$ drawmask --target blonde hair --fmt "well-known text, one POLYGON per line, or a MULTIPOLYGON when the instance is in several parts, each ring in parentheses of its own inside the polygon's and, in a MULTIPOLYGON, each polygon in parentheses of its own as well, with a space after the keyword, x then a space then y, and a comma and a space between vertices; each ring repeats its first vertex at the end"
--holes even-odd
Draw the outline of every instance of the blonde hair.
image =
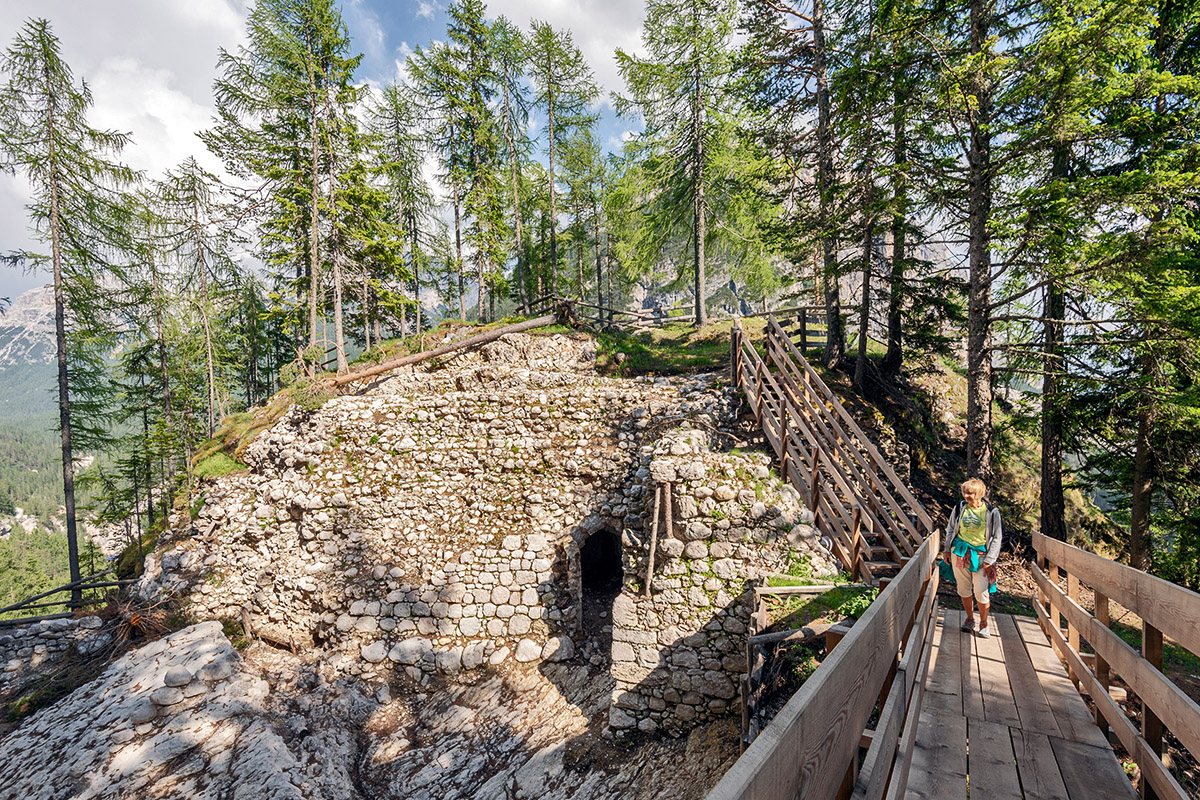
POLYGON ((961 485, 960 490, 964 496, 970 495, 979 499, 983 499, 987 493, 987 486, 983 481, 977 478, 970 478, 961 485))

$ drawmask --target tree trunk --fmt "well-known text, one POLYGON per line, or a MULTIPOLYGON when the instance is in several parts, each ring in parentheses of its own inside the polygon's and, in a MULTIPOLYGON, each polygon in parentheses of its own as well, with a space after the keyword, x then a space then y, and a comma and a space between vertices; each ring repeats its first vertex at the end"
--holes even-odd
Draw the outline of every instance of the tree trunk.
POLYGON ((902 88, 902 80, 898 67, 893 75, 893 212, 891 229, 892 248, 887 319, 888 335, 887 352, 881 366, 884 374, 894 377, 900 373, 903 362, 903 336, 902 317, 906 252, 907 214, 907 189, 905 164, 907 160, 907 130, 905 113, 908 99, 902 88))
POLYGON ((550 294, 557 294, 556 280, 557 266, 556 209, 556 190, 554 173, 555 159, 555 122, 553 93, 549 95, 548 110, 548 139, 549 149, 548 156, 549 168, 548 172, 549 186, 549 235, 550 257, 549 262, 550 294))
POLYGON ((1142 570, 1149 570, 1152 565, 1152 544, 1150 526, 1155 460, 1152 444, 1152 439, 1155 423, 1155 411, 1152 399, 1148 393, 1157 380, 1153 356, 1144 352, 1141 358, 1144 386, 1138 402, 1138 426, 1136 438, 1130 514, 1131 518, 1129 549, 1130 566, 1142 570))
MULTIPOLYGON (((871 280, 872 238, 873 219, 869 209, 870 198, 868 198, 863 232, 862 253, 863 264, 862 271, 862 286, 858 341, 853 382, 855 388, 861 395, 864 391, 865 375, 866 371, 871 299, 871 280)), ((869 171, 865 178, 870 179, 869 171)))
POLYGON ((831 217, 832 193, 836 180, 833 156, 833 135, 831 121, 831 103, 826 62, 827 56, 824 27, 824 0, 813 0, 813 31, 814 65, 817 87, 818 119, 817 139, 818 149, 817 181, 819 197, 818 215, 822 247, 822 264, 821 281, 826 313, 826 342, 823 357, 824 364, 832 370, 842 362, 845 352, 845 335, 840 314, 840 291, 836 261, 836 241, 831 230, 831 217))
MULTIPOLYGON (((55 308, 55 327, 58 375, 59 414, 64 493, 64 506, 71 582, 77 584, 81 579, 79 560, 74 485, 74 473, 65 322, 66 312, 62 268, 59 184, 60 180, 54 147, 55 122, 52 109, 48 106, 46 115, 50 144, 48 159, 50 166, 50 226, 55 308)), ((78 607, 82 602, 82 591, 75 587, 71 592, 71 607, 78 607)))
POLYGON ((706 224, 703 132, 704 120, 703 92, 700 71, 697 66, 693 90, 693 162, 692 166, 694 186, 694 290, 695 294, 694 321, 695 327, 701 327, 707 324, 705 254, 706 224))
POLYGON ((215 432, 215 418, 217 405, 212 335, 209 313, 209 298, 207 276, 207 271, 200 231, 199 209, 193 197, 193 235, 197 249, 197 269, 200 291, 199 308, 204 336, 207 386, 208 392, 207 434, 210 439, 215 432))
POLYGON ((310 330, 309 347, 318 345, 317 333, 318 301, 320 286, 319 210, 320 187, 319 182, 320 173, 315 79, 310 69, 309 74, 309 89, 313 102, 310 117, 310 211, 310 236, 309 257, 310 261, 309 298, 309 326, 310 330))
MULTIPOLYGON (((1063 423, 1060 375, 1066 368, 1063 359, 1065 303, 1065 291, 1052 272, 1061 265, 1062 252, 1051 254, 1046 277, 1045 303, 1043 312, 1044 322, 1041 407, 1041 486, 1040 529, 1045 536, 1066 541, 1065 512, 1062 473, 1063 443, 1063 423)), ((1066 179, 1069 153, 1065 146, 1055 147, 1053 158, 1052 178, 1056 180, 1066 179)))
POLYGON ((466 321, 465 304, 465 291, 462 268, 463 266, 461 232, 461 222, 459 189, 456 178, 452 183, 452 199, 454 214, 455 242, 455 269, 457 276, 458 300, 461 321, 466 321))
MULTIPOLYGON (((487 315, 484 311, 487 307, 486 297, 487 293, 486 283, 488 276, 486 250, 477 243, 474 255, 476 266, 477 292, 477 322, 482 323, 487 322, 487 315)), ((482 169, 479 158, 478 147, 472 145, 471 149, 472 159, 474 190, 478 192, 482 169)), ((483 225, 479 219, 480 207, 476 205, 475 216, 475 222, 482 235, 483 225)))
POLYGON ((421 284, 419 274, 418 247, 418 228, 415 213, 410 216, 410 227, 409 231, 410 241, 410 255, 413 276, 415 301, 415 324, 414 333, 420 334, 422 329, 422 306, 420 294, 421 284))
POLYGON ((1063 368, 1062 353, 1064 333, 1065 295, 1061 285, 1050 277, 1046 290, 1044 315, 1043 368, 1041 401, 1042 431, 1040 528, 1043 534, 1054 539, 1066 541, 1065 508, 1062 477, 1063 435, 1062 403, 1059 374, 1063 368))
POLYGON ((600 234, 600 219, 599 210, 593 198, 592 209, 596 275, 597 283, 596 289, 597 305, 603 308, 597 310, 599 318, 603 319, 604 296, 603 291, 602 256, 600 234))
POLYGON ((529 315, 529 300, 524 272, 525 266, 520 195, 520 174, 515 141, 511 131, 511 113, 508 81, 504 81, 503 101, 504 129, 509 151, 510 171, 514 213, 514 229, 516 256, 516 279, 518 286, 518 297, 522 314, 529 315))
MULTIPOLYGON (((971 94, 977 99, 976 107, 969 110, 971 139, 968 153, 969 171, 969 268, 967 366, 967 467, 969 475, 990 483, 992 476, 992 443, 991 414, 993 397, 990 328, 990 288, 992 279, 990 241, 987 229, 992 201, 989 127, 992 109, 992 89, 989 78, 980 69, 972 78, 971 94)), ((972 55, 986 57, 991 11, 986 0, 970 0, 972 55)))

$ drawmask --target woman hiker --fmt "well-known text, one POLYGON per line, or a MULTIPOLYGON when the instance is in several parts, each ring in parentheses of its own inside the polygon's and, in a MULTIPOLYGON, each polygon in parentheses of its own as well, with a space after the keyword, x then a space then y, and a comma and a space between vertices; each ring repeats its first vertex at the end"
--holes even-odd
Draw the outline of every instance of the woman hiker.
POLYGON ((984 503, 988 487, 980 480, 972 477, 960 486, 963 499, 951 512, 945 535, 942 558, 952 564, 957 591, 963 602, 966 615, 962 630, 968 632, 975 629, 974 606, 979 603, 979 636, 991 636, 988 624, 989 600, 989 589, 995 580, 995 563, 1001 550, 1002 528, 999 510, 984 503))

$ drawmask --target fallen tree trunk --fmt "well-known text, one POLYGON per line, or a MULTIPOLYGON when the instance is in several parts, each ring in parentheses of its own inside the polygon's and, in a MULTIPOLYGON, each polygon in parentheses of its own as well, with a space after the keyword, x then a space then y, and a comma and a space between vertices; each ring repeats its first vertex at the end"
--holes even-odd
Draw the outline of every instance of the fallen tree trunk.
POLYGON ((522 332, 554 324, 559 321, 560 314, 552 314, 506 326, 456 342, 450 343, 425 352, 413 354, 392 360, 355 372, 335 377, 326 381, 324 385, 332 387, 375 376, 395 369, 424 361, 429 359, 493 341, 507 334, 522 332))

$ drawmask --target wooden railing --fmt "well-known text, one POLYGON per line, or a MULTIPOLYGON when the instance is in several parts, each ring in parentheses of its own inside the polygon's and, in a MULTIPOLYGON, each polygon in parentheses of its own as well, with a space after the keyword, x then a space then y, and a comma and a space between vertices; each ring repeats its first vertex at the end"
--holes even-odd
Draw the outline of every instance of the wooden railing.
POLYGON ((932 574, 939 544, 930 536, 842 640, 750 746, 708 796, 708 800, 823 800, 847 798, 870 800, 903 796, 915 741, 917 723, 936 622, 936 581, 932 574), (875 708, 880 712, 873 730, 866 727, 875 708))
POLYGON ((780 472, 799 492, 807 505, 814 511, 816 529, 830 540, 835 554, 849 573, 875 584, 871 566, 882 553, 891 564, 902 565, 934 530, 931 518, 789 338, 773 316, 766 327, 765 358, 751 345, 738 321, 731 332, 731 368, 733 383, 743 391, 767 439, 780 459, 780 472), (880 544, 869 542, 870 537, 882 540, 880 544))
MULTIPOLYGON (((96 590, 106 590, 133 584, 137 581, 133 579, 117 580, 101 580, 116 570, 111 567, 83 578, 79 582, 68 583, 4 607, 0 608, 0 615, 7 615, 52 608, 64 607, 71 608, 71 598, 48 599, 57 595, 73 593, 74 591, 91 592, 93 596, 84 602, 95 603, 100 597, 96 590)), ((0 619, 0 627, 8 627, 55 619, 74 617, 74 611, 61 612, 5 619, 0 619)))
POLYGON ((1163 636, 1194 654, 1200 653, 1200 594, 1035 532, 1032 538, 1040 563, 1029 565, 1038 588, 1034 603, 1040 624, 1067 665, 1072 678, 1090 696, 1097 709, 1097 724, 1108 724, 1141 769, 1143 795, 1183 800, 1189 796, 1164 764, 1162 756, 1164 726, 1195 757, 1200 757, 1200 706, 1162 673, 1163 636), (1141 652, 1130 647, 1110 628, 1110 602, 1119 603, 1142 619, 1141 652), (1121 709, 1109 688, 1117 675, 1140 701, 1141 721, 1140 731, 1121 709), (1080 603, 1088 590, 1095 606, 1091 614, 1080 603), (1081 653, 1081 641, 1086 641, 1095 653, 1081 653), (1060 586, 1061 572, 1066 574, 1066 592, 1060 586), (1066 632, 1060 627, 1065 616, 1066 632))

